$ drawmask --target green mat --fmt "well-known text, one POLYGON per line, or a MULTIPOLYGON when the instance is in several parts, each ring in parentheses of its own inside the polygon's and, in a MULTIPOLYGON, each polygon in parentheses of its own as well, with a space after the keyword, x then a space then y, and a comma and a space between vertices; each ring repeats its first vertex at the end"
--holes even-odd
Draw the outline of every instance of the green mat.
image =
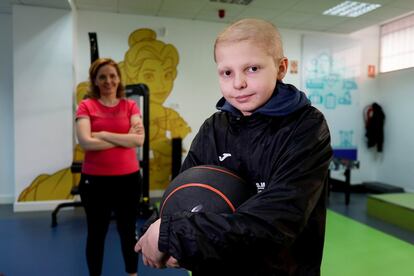
POLYGON ((328 210, 327 225, 325 243, 324 255, 322 267, 322 276, 366 276, 370 275, 381 276, 414 276, 414 245, 408 243, 398 239, 365 225, 328 210))
POLYGON ((371 216, 375 217, 379 219, 406 229, 410 230, 414 232, 414 193, 398 193, 396 194, 392 194, 370 195, 367 199, 367 213, 371 216))
POLYGON ((404 208, 410 209, 414 211, 414 193, 396 193, 394 194, 385 194, 371 195, 368 197, 373 198, 374 198, 398 205, 404 208))

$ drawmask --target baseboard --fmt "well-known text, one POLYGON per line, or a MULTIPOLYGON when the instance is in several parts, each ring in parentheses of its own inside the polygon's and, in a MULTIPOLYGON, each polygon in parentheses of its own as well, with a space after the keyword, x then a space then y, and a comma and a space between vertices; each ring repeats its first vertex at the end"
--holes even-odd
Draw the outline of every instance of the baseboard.
POLYGON ((12 204, 14 201, 14 196, 10 195, 0 195, 0 204, 12 204))
POLYGON ((73 202, 73 200, 52 200, 48 201, 40 201, 20 202, 15 202, 13 206, 14 212, 22 212, 41 211, 51 211, 55 209, 58 204, 66 202, 73 202))

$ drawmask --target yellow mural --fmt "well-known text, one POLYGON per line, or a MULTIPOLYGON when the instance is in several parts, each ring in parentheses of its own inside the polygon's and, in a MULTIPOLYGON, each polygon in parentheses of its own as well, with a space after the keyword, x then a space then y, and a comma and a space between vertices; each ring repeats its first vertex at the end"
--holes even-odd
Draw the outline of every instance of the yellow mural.
POLYGON ((149 138, 151 155, 150 162, 150 189, 155 190, 164 190, 170 181, 172 164, 171 157, 172 148, 171 143, 172 138, 180 138, 184 139, 191 131, 186 121, 180 116, 178 112, 165 106, 164 103, 170 94, 173 88, 173 83, 177 75, 177 67, 179 60, 178 52, 174 46, 156 39, 156 32, 150 29, 138 29, 130 34, 128 41, 129 48, 125 55, 124 61, 119 63, 122 73, 123 81, 124 85, 142 83, 148 86, 150 93, 150 136, 149 138))
MULTIPOLYGON (((173 83, 177 75, 177 67, 179 60, 178 52, 174 46, 156 39, 156 32, 150 29, 138 29, 131 33, 128 39, 129 48, 125 54, 124 60, 119 63, 122 73, 122 80, 124 85, 143 83, 148 86, 150 93, 150 137, 146 137, 150 143, 150 190, 164 190, 171 180, 172 160, 172 138, 184 138, 192 131, 186 121, 180 116, 178 112, 163 105, 173 89, 173 83)), ((51 174, 42 174, 35 178, 29 186, 23 190, 19 196, 18 201, 34 201, 68 199, 74 198, 70 193, 72 187, 79 183, 80 174, 72 174, 68 167, 51 174)), ((79 103, 87 93, 89 86, 89 82, 83 82, 77 85, 76 94, 76 102, 79 103)), ((74 150, 73 161, 82 161, 84 153, 77 143, 74 150)))
MULTIPOLYGON (((71 189, 79 183, 80 178, 80 174, 72 174, 70 168, 64 168, 52 174, 42 174, 36 177, 28 187, 21 192, 17 200, 18 202, 29 201, 57 200, 66 199, 73 199, 73 195, 71 193, 71 189)), ((77 86, 76 95, 76 102, 79 103, 86 95, 89 83, 87 82, 83 82, 77 86)), ((73 162, 82 161, 84 157, 84 152, 77 143, 76 143, 73 154, 73 162)))

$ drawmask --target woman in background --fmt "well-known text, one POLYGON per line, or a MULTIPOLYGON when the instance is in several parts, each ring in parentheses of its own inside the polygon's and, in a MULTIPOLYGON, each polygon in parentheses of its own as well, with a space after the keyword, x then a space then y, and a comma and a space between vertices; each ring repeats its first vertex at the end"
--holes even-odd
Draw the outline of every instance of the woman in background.
POLYGON ((90 90, 87 98, 79 104, 76 114, 76 129, 79 143, 85 152, 80 183, 80 194, 86 213, 88 229, 86 253, 88 267, 90 276, 101 275, 104 251, 104 243, 112 213, 114 213, 116 219, 118 232, 120 237, 126 272, 130 275, 137 275, 137 267, 138 255, 134 252, 135 238, 135 224, 140 194, 141 180, 139 163, 136 156, 136 148, 142 146, 144 141, 144 129, 139 109, 134 101, 126 99, 124 88, 121 82, 121 76, 119 67, 113 60, 106 58, 100 58, 93 63, 89 70, 90 90))

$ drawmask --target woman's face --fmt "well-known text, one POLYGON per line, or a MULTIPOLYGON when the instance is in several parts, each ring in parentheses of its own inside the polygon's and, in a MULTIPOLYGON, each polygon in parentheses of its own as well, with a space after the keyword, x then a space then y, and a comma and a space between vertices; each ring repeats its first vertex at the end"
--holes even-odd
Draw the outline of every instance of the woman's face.
POLYGON ((120 82, 120 79, 118 74, 114 66, 110 65, 104 65, 99 69, 95 79, 95 84, 99 89, 101 98, 103 96, 116 96, 118 86, 120 82))
POLYGON ((150 93, 150 101, 160 104, 164 103, 166 99, 169 95, 172 89, 173 85, 174 75, 174 71, 172 63, 170 59, 168 59, 163 62, 159 60, 155 59, 146 59, 143 63, 138 75, 138 82, 144 83, 148 86, 150 93))

